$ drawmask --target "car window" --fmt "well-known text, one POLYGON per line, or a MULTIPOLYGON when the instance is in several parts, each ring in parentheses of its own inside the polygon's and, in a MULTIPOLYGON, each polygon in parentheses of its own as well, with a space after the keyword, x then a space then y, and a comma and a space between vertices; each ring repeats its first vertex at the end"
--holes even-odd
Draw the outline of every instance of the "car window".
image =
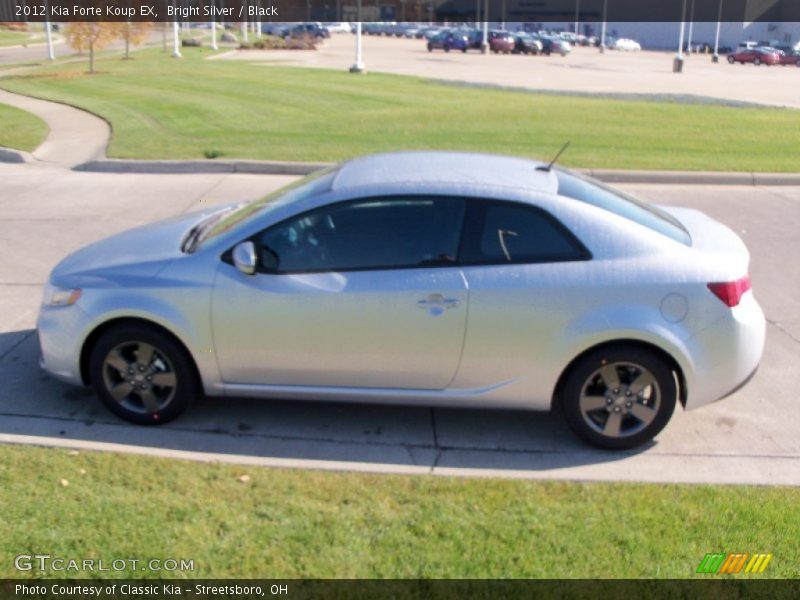
POLYGON ((273 265, 271 271, 282 273, 408 268, 455 264, 464 215, 464 201, 453 198, 403 197, 399 198, 374 198, 339 204, 315 210, 283 222, 263 232, 257 240, 262 265, 273 265))
POLYGON ((543 210, 531 206, 508 202, 476 202, 470 214, 465 241, 460 260, 465 264, 503 264, 552 262, 587 259, 589 254, 576 238, 558 221, 543 210))
POLYGON ((554 171, 558 180, 558 194, 570 198, 581 201, 606 210, 635 222, 685 245, 691 245, 691 237, 681 223, 670 214, 636 198, 620 191, 609 187, 598 181, 556 168, 554 171))
POLYGON ((330 191, 334 179, 338 172, 338 165, 315 172, 286 186, 268 194, 259 199, 244 205, 214 224, 202 237, 201 242, 210 239, 243 223, 258 214, 262 214, 269 208, 297 201, 330 191))

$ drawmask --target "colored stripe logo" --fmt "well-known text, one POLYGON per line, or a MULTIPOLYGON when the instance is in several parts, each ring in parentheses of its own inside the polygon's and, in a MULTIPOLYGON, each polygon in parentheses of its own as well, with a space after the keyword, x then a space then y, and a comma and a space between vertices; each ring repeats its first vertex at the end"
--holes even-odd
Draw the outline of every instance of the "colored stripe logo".
POLYGON ((764 572, 773 555, 760 553, 753 554, 745 553, 707 553, 696 570, 697 574, 731 574, 748 573, 755 574, 764 572))

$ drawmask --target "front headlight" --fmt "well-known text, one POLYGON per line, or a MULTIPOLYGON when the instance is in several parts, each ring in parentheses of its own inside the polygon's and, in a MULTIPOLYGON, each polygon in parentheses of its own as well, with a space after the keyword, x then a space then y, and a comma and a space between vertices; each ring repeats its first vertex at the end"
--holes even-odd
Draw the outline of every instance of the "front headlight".
POLYGON ((48 306, 66 306, 74 304, 81 296, 83 290, 76 288, 62 288, 48 283, 44 289, 42 304, 48 306))

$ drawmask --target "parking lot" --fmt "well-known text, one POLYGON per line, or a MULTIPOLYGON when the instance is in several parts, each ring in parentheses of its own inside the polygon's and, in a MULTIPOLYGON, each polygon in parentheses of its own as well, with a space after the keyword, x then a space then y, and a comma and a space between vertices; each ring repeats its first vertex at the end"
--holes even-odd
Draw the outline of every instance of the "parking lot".
MULTIPOLYGON (((725 102, 743 102, 800 108, 800 99, 796 92, 800 83, 800 67, 730 65, 722 59, 718 64, 711 63, 711 56, 699 54, 687 57, 684 72, 678 75, 672 72, 673 52, 624 52, 608 50, 601 55, 597 48, 577 47, 568 56, 482 55, 475 51, 427 52, 425 40, 363 36, 364 61, 368 71, 412 75, 457 82, 468 82, 472 85, 490 85, 593 94, 636 94, 677 97, 688 95, 710 98, 725 102)), ((223 55, 222 60, 254 60, 266 63, 346 70, 354 61, 354 35, 336 33, 315 51, 262 51, 254 50, 232 51, 223 55)))
MULTIPOLYGON (((256 464, 401 472, 576 479, 744 483, 800 485, 800 443, 795 428, 800 411, 792 388, 800 377, 800 303, 795 292, 800 288, 800 266, 791 258, 800 254, 800 187, 622 185, 652 201, 700 208, 731 227, 744 238, 753 255, 751 273, 754 290, 769 320, 767 346, 760 371, 750 385, 728 399, 690 413, 678 412, 657 442, 636 452, 612 453, 593 450, 576 441, 557 415, 511 412, 346 405, 215 398, 200 400, 187 415, 164 427, 144 428, 123 423, 101 407, 90 390, 68 387, 40 373, 34 327, 41 289, 49 271, 65 254, 85 244, 130 227, 213 203, 253 198, 290 181, 289 177, 244 175, 170 175, 104 174, 77 172, 39 163, 34 165, 0 164, 0 211, 0 251, 6 258, 0 265, 0 397, 0 441, 66 445, 256 464)), ((501 60, 537 60, 523 57, 495 57, 501 60)))

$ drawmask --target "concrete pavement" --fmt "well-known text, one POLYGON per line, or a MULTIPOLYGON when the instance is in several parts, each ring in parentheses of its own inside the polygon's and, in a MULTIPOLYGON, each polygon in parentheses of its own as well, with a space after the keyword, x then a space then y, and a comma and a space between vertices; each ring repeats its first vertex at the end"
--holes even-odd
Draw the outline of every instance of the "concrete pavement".
POLYGON ((635 452, 613 453, 596 451, 576 441, 556 414, 394 407, 213 398, 200 400, 189 413, 167 426, 152 428, 132 427, 108 413, 88 390, 62 385, 39 372, 34 326, 42 285, 55 262, 77 247, 118 231, 204 205, 256 197, 290 181, 292 177, 237 174, 168 175, 86 173, 38 163, 26 165, 0 164, 0 252, 10 259, 0 262, 0 382, 0 442, 67 446, 263 465, 396 472, 562 479, 708 482, 800 485, 800 442, 795 429, 800 411, 792 388, 800 378, 800 312, 795 290, 800 289, 800 266, 786 258, 800 254, 800 187, 684 186, 628 185, 624 187, 654 201, 696 207, 727 223, 745 239, 753 255, 751 271, 754 289, 770 321, 765 358, 756 379, 733 397, 690 413, 678 409, 671 423, 652 445, 635 452))
MULTIPOLYGON (((715 65, 707 55, 687 55, 683 74, 672 73, 673 52, 637 52, 608 51, 601 55, 596 48, 577 47, 568 56, 480 55, 474 51, 463 54, 459 52, 427 51, 424 40, 363 36, 363 59, 369 71, 417 76, 452 82, 542 91, 565 92, 588 96, 645 97, 677 102, 705 103, 712 102, 733 105, 748 104, 800 108, 800 98, 796 93, 800 72, 796 67, 740 65, 730 65, 723 61, 715 65)), ((354 35, 334 35, 315 52, 289 51, 232 51, 214 59, 259 62, 266 66, 277 65, 346 70, 354 63, 354 35)))

